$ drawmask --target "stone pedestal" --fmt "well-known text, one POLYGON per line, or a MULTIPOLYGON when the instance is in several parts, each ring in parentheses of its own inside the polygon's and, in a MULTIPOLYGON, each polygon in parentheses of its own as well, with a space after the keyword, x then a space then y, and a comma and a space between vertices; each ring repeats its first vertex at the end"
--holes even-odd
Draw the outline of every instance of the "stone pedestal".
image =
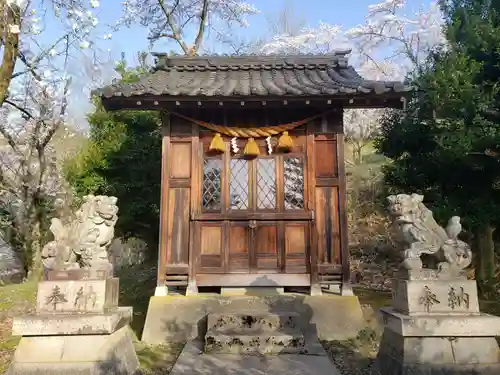
POLYGON ((48 272, 46 279, 38 284, 36 311, 32 314, 14 318, 13 323, 13 335, 22 336, 7 375, 44 374, 91 375, 118 374, 129 375, 138 373, 139 365, 133 343, 133 335, 128 326, 132 318, 132 307, 118 307, 119 283, 118 278, 110 278, 108 273, 97 273, 93 271, 81 270, 66 272, 48 272))
POLYGON ((426 271, 418 275, 408 275, 394 279, 392 307, 381 309, 384 330, 376 364, 371 375, 403 375, 482 374, 487 375, 500 374, 500 355, 495 336, 500 336, 500 318, 479 312, 476 282, 460 276, 449 279, 440 279, 431 271, 426 271))

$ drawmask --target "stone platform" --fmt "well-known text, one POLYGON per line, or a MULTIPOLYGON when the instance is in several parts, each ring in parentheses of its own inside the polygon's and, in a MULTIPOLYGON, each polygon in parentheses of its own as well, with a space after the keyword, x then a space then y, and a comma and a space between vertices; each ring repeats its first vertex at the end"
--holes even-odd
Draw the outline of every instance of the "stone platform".
POLYGON ((299 315, 295 313, 265 314, 257 314, 251 315, 247 314, 208 314, 208 326, 205 341, 204 349, 206 353, 243 354, 264 354, 305 353, 305 339, 299 328, 299 315))
POLYGON ((250 313, 256 315, 269 315, 284 313, 294 313, 299 315, 298 323, 300 332, 306 337, 315 337, 324 340, 341 340, 355 337, 365 324, 360 304, 358 298, 354 296, 341 296, 325 293, 321 296, 311 296, 293 293, 269 296, 222 296, 214 294, 192 296, 172 295, 151 297, 142 337, 142 341, 148 344, 155 345, 167 342, 183 342, 195 339, 203 341, 207 331, 207 315, 212 314, 233 314, 250 313))
POLYGON ((37 301, 35 313, 13 318, 12 334, 16 336, 22 336, 6 375, 47 375, 51 374, 78 375, 101 375, 110 374, 127 375, 138 374, 139 364, 133 343, 134 336, 128 326, 133 316, 133 307, 118 307, 119 282, 117 278, 90 279, 78 276, 85 276, 88 272, 84 271, 76 274, 64 271, 48 272, 47 280, 38 282, 37 301), (75 279, 68 278, 75 275, 75 279))
POLYGON ((133 343, 133 334, 128 326, 124 326, 110 335, 106 334, 59 336, 22 337, 17 348, 7 375, 40 375, 63 374, 94 375, 106 375, 110 374, 121 375, 139 374, 139 365, 133 343))
POLYGON ((478 301, 476 282, 460 277, 437 279, 429 270, 421 278, 397 279, 393 281, 393 296, 392 307, 381 309, 384 330, 377 358, 377 363, 371 375, 472 375, 476 374, 493 375, 500 375, 500 352, 495 336, 500 336, 500 318, 480 312, 478 301))

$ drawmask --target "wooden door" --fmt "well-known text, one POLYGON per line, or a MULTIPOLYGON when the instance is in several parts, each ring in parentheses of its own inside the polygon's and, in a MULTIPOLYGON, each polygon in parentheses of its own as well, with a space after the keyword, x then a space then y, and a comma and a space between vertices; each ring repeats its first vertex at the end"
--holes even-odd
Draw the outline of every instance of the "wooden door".
MULTIPOLYGON (((311 210, 308 211, 306 157, 303 137, 297 136, 294 152, 286 154, 267 154, 267 148, 263 140, 261 146, 261 155, 251 160, 229 153, 212 156, 208 154, 206 145, 200 154, 201 172, 200 178, 201 196, 199 210, 193 211, 195 250, 198 249, 196 268, 196 273, 248 274, 295 273, 305 274, 310 272, 310 228, 313 216, 311 210)), ((240 148, 244 147, 243 141, 240 148)))

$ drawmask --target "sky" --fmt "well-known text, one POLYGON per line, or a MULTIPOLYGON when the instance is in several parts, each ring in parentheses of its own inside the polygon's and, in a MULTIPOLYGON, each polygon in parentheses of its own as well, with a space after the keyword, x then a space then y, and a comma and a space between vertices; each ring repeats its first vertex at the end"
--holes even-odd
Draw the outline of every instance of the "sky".
MULTIPOLYGON (((380 2, 380 0, 246 0, 260 10, 259 14, 248 17, 249 27, 233 31, 248 40, 260 37, 265 34, 269 27, 268 19, 283 10, 285 4, 291 5, 295 14, 302 18, 306 25, 312 27, 318 26, 320 22, 342 26, 345 29, 364 23, 364 19, 369 5, 380 2)), ((99 25, 95 32, 98 37, 94 42, 93 49, 98 50, 108 63, 103 70, 102 78, 107 85, 113 77, 113 66, 115 61, 119 60, 123 51, 130 65, 135 65, 137 52, 143 50, 157 52, 167 52, 173 48, 178 48, 174 42, 167 45, 166 41, 157 44, 150 49, 147 38, 148 28, 137 24, 130 28, 122 28, 113 34, 111 40, 104 40, 103 36, 111 31, 107 26, 115 23, 122 13, 122 0, 100 0, 100 6, 96 15, 99 21, 99 25)), ((69 109, 70 115, 75 122, 86 127, 85 114, 93 108, 88 99, 88 93, 83 91, 82 88, 75 87, 69 109)), ((427 8, 431 0, 407 0, 406 13, 410 14, 422 7, 427 8)), ((54 27, 54 31, 44 35, 44 39, 53 40, 62 34, 54 27)), ((212 45, 206 46, 219 53, 228 52, 212 45)), ((73 69, 80 69, 76 60, 73 69)))
MULTIPOLYGON (((238 34, 244 35, 248 38, 259 37, 268 28, 267 17, 274 15, 284 8, 286 3, 292 4, 293 8, 304 20, 307 26, 315 27, 321 22, 340 25, 346 29, 363 23, 369 5, 380 2, 377 0, 275 0, 247 0, 260 10, 260 14, 249 17, 249 28, 237 30, 238 34)), ((147 28, 139 26, 128 29, 123 29, 113 35, 112 40, 98 43, 104 48, 110 48, 116 55, 125 52, 127 57, 132 56, 139 50, 148 48, 147 33, 147 28)), ((101 0, 100 22, 112 24, 121 13, 121 0, 101 0)), ((431 0, 407 0, 407 8, 409 13, 422 6, 427 7, 431 0)), ((161 52, 164 46, 165 51, 169 48, 165 45, 155 45, 151 50, 161 52)))

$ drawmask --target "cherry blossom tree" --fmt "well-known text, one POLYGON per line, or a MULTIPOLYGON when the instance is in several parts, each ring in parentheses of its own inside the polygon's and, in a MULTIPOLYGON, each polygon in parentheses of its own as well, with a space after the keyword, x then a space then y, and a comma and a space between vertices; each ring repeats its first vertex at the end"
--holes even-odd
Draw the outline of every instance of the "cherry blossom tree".
MULTIPOLYGON (((279 53, 296 54, 312 52, 317 53, 329 53, 341 49, 351 49, 350 61, 365 78, 381 80, 403 80, 407 74, 422 64, 429 52, 434 48, 444 43, 445 39, 442 33, 443 16, 436 1, 431 2, 427 9, 421 8, 414 10, 410 16, 406 15, 409 10, 405 0, 385 0, 376 4, 369 6, 364 24, 345 30, 341 26, 321 23, 316 27, 303 28, 300 33, 281 32, 270 41, 262 46, 261 52, 269 54, 279 53)), ((379 118, 385 111, 377 109, 354 109, 345 111, 344 119, 346 139, 358 153, 377 133, 379 118)))
POLYGON ((151 44, 163 40, 174 41, 180 49, 183 54, 191 56, 198 54, 202 47, 202 43, 210 38, 211 32, 216 38, 220 38, 233 26, 248 27, 247 17, 259 12, 252 4, 239 0, 125 0, 123 4, 124 15, 116 24, 115 28, 122 26, 131 26, 138 23, 149 28, 149 39, 151 44), (189 34, 195 35, 192 41, 187 40, 189 34))
POLYGON ((59 0, 44 1, 28 0, 0 0, 0 124, 0 206, 2 221, 13 228, 13 237, 9 239, 21 257, 26 268, 31 268, 36 276, 40 270, 39 252, 45 214, 50 211, 59 194, 64 191, 53 146, 55 137, 72 135, 68 128, 68 98, 78 71, 70 68, 85 58, 94 59, 95 53, 86 54, 86 50, 90 47, 94 29, 98 25, 97 12, 99 5, 98 0, 75 0, 71 1, 59 0))

